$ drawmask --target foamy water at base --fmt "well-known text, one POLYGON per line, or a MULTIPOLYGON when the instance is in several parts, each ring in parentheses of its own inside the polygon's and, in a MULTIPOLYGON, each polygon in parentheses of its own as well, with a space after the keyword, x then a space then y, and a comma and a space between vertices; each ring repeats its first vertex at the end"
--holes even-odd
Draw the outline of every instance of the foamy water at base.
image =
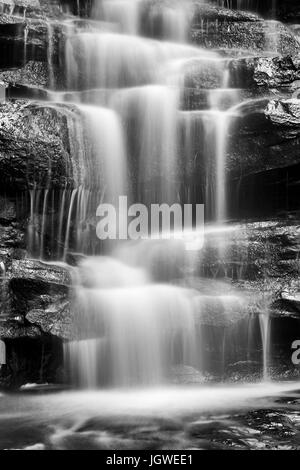
POLYGON ((182 387, 155 388, 128 390, 114 390, 66 392, 42 394, 28 393, 0 396, 0 448, 73 449, 106 449, 110 450, 131 449, 170 449, 235 448, 254 448, 273 445, 282 445, 283 431, 289 436, 288 446, 297 446, 291 436, 297 436, 297 427, 300 422, 299 402, 300 395, 298 382, 242 385, 182 387), (285 428, 295 426, 295 432, 290 428, 290 436, 285 428))

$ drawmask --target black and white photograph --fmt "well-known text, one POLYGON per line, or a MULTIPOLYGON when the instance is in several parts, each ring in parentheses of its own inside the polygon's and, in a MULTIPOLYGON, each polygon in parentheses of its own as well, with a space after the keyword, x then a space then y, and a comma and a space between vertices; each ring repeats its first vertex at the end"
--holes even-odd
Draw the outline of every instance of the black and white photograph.
POLYGON ((0 0, 0 451, 100 451, 98 467, 146 468, 159 465, 194 465, 201 451, 280 451, 300 451, 300 0, 0 0))

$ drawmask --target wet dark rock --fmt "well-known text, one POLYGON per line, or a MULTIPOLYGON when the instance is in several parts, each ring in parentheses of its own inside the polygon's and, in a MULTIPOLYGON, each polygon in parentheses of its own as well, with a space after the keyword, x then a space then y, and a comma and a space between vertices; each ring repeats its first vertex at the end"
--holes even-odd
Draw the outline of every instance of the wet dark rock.
POLYGON ((20 386, 28 384, 38 384, 57 383, 61 369, 62 355, 63 353, 61 340, 53 336, 42 334, 36 326, 29 326, 25 328, 19 328, 19 332, 24 333, 18 336, 18 331, 12 331, 6 330, 5 335, 2 335, 6 345, 7 359, 7 363, 4 369, 1 369, 0 380, 0 388, 10 388, 19 389, 20 386))
POLYGON ((34 338, 41 337, 42 333, 39 327, 32 325, 26 326, 18 324, 18 322, 9 320, 4 322, 0 321, 0 338, 3 340, 14 340, 20 338, 34 338))
POLYGON ((259 222, 250 224, 238 225, 230 232, 219 234, 210 234, 201 252, 201 259, 199 267, 202 273, 208 277, 221 280, 225 278, 229 282, 236 288, 238 293, 240 288, 248 313, 257 313, 270 309, 271 314, 275 316, 284 316, 300 319, 300 312, 294 298, 300 290, 299 277, 300 268, 298 256, 300 249, 300 227, 298 222, 281 221, 259 222))
POLYGON ((47 333, 58 337, 62 339, 69 339, 73 337, 73 317, 70 308, 70 302, 67 300, 59 300, 56 302, 51 302, 44 310, 42 309, 30 310, 26 315, 26 320, 32 324, 36 325, 41 329, 43 333, 47 333))
POLYGON ((300 69, 298 63, 287 55, 286 57, 260 57, 240 58, 229 60, 230 82, 230 86, 238 88, 253 88, 262 87, 266 89, 271 88, 281 89, 289 87, 291 84, 300 79, 300 69))
POLYGON ((16 68, 11 68, 4 71, 0 71, 0 81, 8 87, 13 87, 17 85, 22 86, 20 85, 26 86, 43 87, 47 85, 48 81, 48 68, 45 63, 41 62, 33 61, 29 61, 24 67, 16 68))
POLYGON ((297 432, 293 425, 292 421, 282 412, 275 410, 258 410, 249 413, 246 417, 247 422, 252 426, 259 430, 262 434, 266 434, 270 435, 275 434, 279 437, 282 437, 287 439, 291 436, 295 435, 297 432))
POLYGON ((300 127, 300 100, 294 98, 287 100, 274 100, 270 102, 265 110, 265 114, 268 119, 279 128, 281 132, 287 131, 290 137, 299 135, 300 127), (292 133, 291 135, 289 132, 290 128, 292 133))
POLYGON ((300 9, 299 2, 296 0, 286 0, 283 2, 284 1, 277 2, 277 17, 283 21, 290 23, 295 23, 300 21, 300 9))
MULTIPOLYGON (((13 25, 20 24, 21 22, 20 18, 16 16, 13 16, 5 13, 1 13, 3 14, 0 14, 0 25, 13 25)), ((13 27, 10 29, 12 30, 15 28, 13 27)), ((1 2, 0 5, 1 7, 1 2)))
POLYGON ((0 223, 6 224, 16 220, 17 215, 16 212, 16 206, 13 200, 10 199, 2 196, 0 196, 0 223))
POLYGON ((40 284, 43 283, 51 284, 63 287, 68 287, 71 283, 71 279, 69 270, 65 267, 56 265, 51 263, 47 264, 36 260, 25 259, 23 260, 13 260, 10 266, 9 270, 7 274, 8 278, 12 281, 25 279, 26 280, 33 281, 40 284))
POLYGON ((222 430, 226 429, 226 425, 231 424, 229 421, 225 421, 209 420, 211 419, 206 420, 201 420, 190 423, 187 427, 186 432, 191 436, 199 438, 200 437, 207 437, 207 435, 209 435, 217 433, 222 430))
MULTIPOLYGON (((0 196, 0 246, 4 248, 7 247, 18 247, 20 248, 25 247, 25 229, 24 225, 22 221, 18 219, 17 209, 15 200, 12 198, 4 196, 0 196)), ((0 256, 1 259, 1 253, 0 256)))
POLYGON ((5 15, 0 22, 0 42, 2 49, 0 64, 0 69, 19 67, 25 66, 27 61, 42 61, 47 63, 48 59, 48 49, 49 35, 47 23, 43 20, 31 20, 20 16, 14 17, 5 15))
MULTIPOLYGON (((253 12, 256 12, 261 15, 265 18, 276 18, 282 21, 289 23, 300 22, 300 9, 298 0, 286 0, 282 1, 266 0, 261 1, 253 0, 231 0, 230 3, 231 8, 243 10, 249 10, 253 12)), ((224 4, 229 4, 225 0, 221 2, 218 0, 211 0, 211 3, 218 4, 222 3, 224 4)))
POLYGON ((0 0, 0 5, 5 12, 5 8, 9 11, 18 10, 18 8, 31 9, 31 10, 36 9, 40 9, 40 4, 39 0, 0 0))
POLYGON ((77 1, 71 0, 39 0, 40 2, 42 14, 48 18, 61 20, 64 16, 68 17, 70 14, 79 16, 82 18, 90 17, 93 5, 93 0, 81 0, 77 1))
POLYGON ((218 22, 222 23, 239 22, 256 22, 261 20, 261 17, 256 14, 252 13, 248 11, 241 11, 229 9, 214 5, 208 3, 194 2, 195 9, 193 18, 191 23, 195 26, 200 24, 204 21, 218 22))
POLYGON ((18 248, 6 247, 2 247, 1 245, 0 250, 0 261, 4 266, 4 267, 5 274, 12 260, 13 259, 21 259, 25 258, 26 254, 26 251, 18 248))
POLYGON ((299 155, 300 129, 299 100, 294 98, 285 100, 272 100, 270 101, 263 99, 251 102, 240 107, 240 116, 232 119, 230 130, 231 137, 229 143, 227 157, 227 162, 228 170, 235 176, 245 175, 280 168, 287 167, 299 163, 299 155))
POLYGON ((258 21, 236 21, 232 22, 209 22, 206 24, 201 24, 193 27, 191 31, 191 38, 192 42, 200 46, 213 49, 216 48, 242 49, 249 51, 258 51, 263 52, 268 51, 282 55, 296 55, 299 50, 299 43, 292 31, 282 24, 278 22, 258 21))
POLYGON ((62 266, 58 266, 28 259, 18 260, 13 259, 7 263, 6 276, 5 280, 7 288, 6 291, 6 305, 7 313, 2 317, 0 337, 6 338, 25 337, 29 336, 34 337, 46 334, 66 339, 71 337, 71 327, 72 323, 70 310, 69 295, 69 289, 71 282, 70 273, 68 269, 62 266))
POLYGON ((9 226, 2 226, 0 222, 0 237, 1 245, 4 247, 17 246, 21 247, 25 247, 25 242, 24 231, 18 227, 18 224, 14 224, 9 226))
POLYGON ((15 190, 29 188, 40 184, 43 188, 48 185, 64 187, 68 183, 73 185, 73 172, 75 155, 71 155, 76 144, 71 130, 79 117, 72 107, 64 106, 55 106, 24 101, 17 101, 8 103, 0 104, 0 182, 2 190, 9 189, 14 185, 15 190))

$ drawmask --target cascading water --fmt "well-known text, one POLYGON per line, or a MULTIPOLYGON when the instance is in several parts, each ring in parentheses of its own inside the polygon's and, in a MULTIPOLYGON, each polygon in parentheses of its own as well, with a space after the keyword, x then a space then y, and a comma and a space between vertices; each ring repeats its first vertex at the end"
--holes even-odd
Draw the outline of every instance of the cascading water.
MULTIPOLYGON (((224 330, 216 337, 207 338, 205 319, 209 310, 220 310, 226 317, 234 308, 243 311, 243 299, 239 293, 225 295, 222 289, 214 295, 195 290, 185 281, 185 273, 194 274, 198 254, 188 256, 184 244, 167 242, 162 244, 141 241, 137 244, 99 241, 96 237, 96 210, 100 202, 117 204, 119 196, 127 196, 130 202, 144 203, 149 208, 152 203, 193 203, 200 186, 208 219, 217 223, 221 232, 227 217, 226 163, 227 138, 240 98, 238 90, 230 89, 229 82, 228 61, 214 52, 187 45, 187 33, 190 16, 177 1, 172 5, 153 5, 137 0, 107 0, 93 3, 93 21, 78 24, 67 21, 65 27, 67 37, 65 51, 67 92, 56 92, 52 62, 53 48, 53 25, 48 26, 49 41, 48 60, 51 80, 50 107, 63 107, 68 124, 72 160, 69 171, 75 183, 60 190, 32 188, 30 192, 30 219, 28 227, 28 246, 33 255, 42 259, 48 257, 66 261, 71 250, 89 256, 73 270, 74 307, 75 311, 74 340, 65 344, 65 359, 73 382, 82 387, 94 388, 100 385, 124 386, 157 384, 172 381, 177 367, 189 366, 200 375, 211 369, 214 361, 223 364, 235 339, 224 330), (206 106, 198 110, 182 110, 191 79, 202 74, 211 74, 215 86, 205 91, 206 106), (53 216, 57 201, 61 201, 58 217, 53 216), (190 173, 199 175, 199 181, 191 182, 190 173), (213 360, 206 351, 215 348, 213 360), (200 161, 202 169, 193 171, 200 161)), ((262 341, 266 352, 267 335, 261 322, 262 341)), ((218 238, 217 242, 220 258, 224 255, 222 245, 218 238)))
POLYGON ((139 0, 118 0, 112 1, 107 0, 100 2, 95 2, 93 9, 92 15, 94 18, 108 23, 117 24, 121 32, 129 34, 138 34, 139 28, 139 8, 141 1, 139 0))
MULTIPOLYGON (((202 70, 208 66, 220 77, 220 84, 226 83, 226 63, 213 53, 189 46, 138 37, 138 13, 141 6, 138 1, 131 4, 130 15, 124 14, 129 2, 118 1, 100 3, 95 10, 96 18, 110 24, 114 22, 116 31, 110 32, 105 31, 79 32, 71 35, 67 42, 68 82, 74 90, 94 89, 94 96, 101 93, 110 109, 83 105, 79 106, 87 124, 91 145, 104 163, 105 200, 123 194, 131 185, 135 201, 148 204, 180 202, 180 147, 179 136, 181 95, 186 76, 191 69, 202 70), (125 139, 121 138, 115 123, 117 119, 124 125, 125 139), (135 163, 135 169, 126 167, 127 154, 135 163), (126 180, 134 172, 134 179, 126 180)), ((196 345, 197 330, 195 319, 201 307, 193 291, 173 286, 155 284, 151 278, 132 286, 132 269, 120 264, 119 269, 125 272, 126 282, 105 288, 102 284, 104 275, 100 276, 100 281, 87 286, 82 276, 82 269, 108 273, 115 261, 105 262, 102 257, 86 261, 78 269, 76 280, 76 303, 80 306, 77 320, 80 324, 78 341, 71 342, 66 349, 72 377, 79 385, 95 387, 99 383, 122 385, 160 383, 170 379, 172 368, 179 364, 201 369, 203 365, 204 349, 196 345)), ((227 127, 226 112, 219 111, 219 103, 227 92, 227 84, 218 91, 218 97, 210 94, 213 131, 211 137, 215 143, 213 154, 215 160, 213 182, 206 182, 217 188, 214 215, 216 221, 223 222, 225 218, 225 155, 227 127)), ((184 41, 188 18, 180 6, 174 8, 159 7, 149 12, 149 34, 155 35, 155 25, 159 25, 161 38, 184 41)), ((154 260, 150 260, 143 275, 149 276, 149 269, 154 260)), ((198 339, 202 336, 198 326, 198 339)), ((84 93, 77 96, 84 100, 84 93)))
POLYGON ((139 268, 130 267, 116 260, 101 257, 85 261, 80 267, 80 284, 76 296, 80 333, 84 330, 89 338, 69 343, 66 348, 66 354, 71 362, 71 373, 74 382, 85 387, 96 387, 100 384, 125 385, 146 385, 163 383, 171 372, 171 368, 178 363, 197 366, 196 335, 193 301, 189 291, 172 286, 152 284, 148 278, 147 272, 139 268))

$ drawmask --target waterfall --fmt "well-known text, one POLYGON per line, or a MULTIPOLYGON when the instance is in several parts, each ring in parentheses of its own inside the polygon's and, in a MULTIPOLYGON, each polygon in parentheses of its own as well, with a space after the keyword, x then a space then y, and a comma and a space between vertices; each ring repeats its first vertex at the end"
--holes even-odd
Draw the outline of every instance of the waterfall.
POLYGON ((47 206, 48 200, 49 191, 50 190, 46 189, 44 195, 43 207, 42 216, 41 235, 40 253, 40 257, 43 258, 44 254, 44 241, 46 225, 47 206))
POLYGON ((177 111, 179 104, 179 98, 177 90, 169 87, 158 85, 149 85, 142 87, 132 88, 115 94, 112 102, 128 126, 133 121, 139 128, 139 133, 135 137, 128 150, 129 154, 137 153, 138 169, 138 192, 139 200, 147 203, 156 202, 175 202, 177 143, 177 111), (155 181, 159 176, 159 182, 155 181))
POLYGON ((147 23, 150 35, 156 37, 158 36, 162 38, 174 41, 185 42, 188 37, 188 31, 189 21, 192 11, 192 4, 186 4, 182 5, 182 2, 175 2, 172 4, 163 4, 155 3, 150 6, 147 18, 147 23))
POLYGON ((101 186, 101 173, 102 175, 103 187, 106 186, 106 195, 109 201, 115 201, 117 196, 126 195, 126 184, 127 180, 126 169, 127 169, 125 139, 118 114, 107 108, 102 108, 94 106, 86 106, 81 105, 79 108, 84 116, 86 128, 88 132, 94 158, 90 158, 91 167, 89 172, 92 179, 89 183, 89 185, 101 186), (101 167, 103 163, 103 173, 101 167))
POLYGON ((106 0, 102 1, 95 1, 92 14, 93 18, 98 19, 105 22, 114 24, 118 27, 120 32, 128 34, 137 35, 139 31, 139 8, 141 0, 106 0))
POLYGON ((50 89, 53 89, 54 85, 54 79, 53 58, 54 38, 54 36, 53 38, 54 32, 53 25, 49 22, 47 23, 48 39, 47 60, 48 64, 49 80, 49 85, 50 89))
MULTIPOLYGON (((178 2, 168 6, 147 6, 138 1, 115 0, 95 3, 94 17, 101 22, 94 31, 69 30, 66 46, 67 84, 74 92, 52 97, 76 101, 82 117, 88 144, 86 148, 85 173, 92 177, 84 180, 77 193, 73 192, 70 200, 64 246, 64 259, 68 252, 72 217, 77 228, 76 241, 77 250, 84 247, 81 227, 89 216, 89 192, 98 188, 104 201, 115 201, 118 195, 128 195, 136 201, 145 203, 149 207, 151 203, 173 203, 180 200, 181 143, 180 138, 181 103, 186 82, 194 71, 205 74, 208 68, 218 79, 222 87, 215 93, 208 93, 209 111, 203 114, 202 128, 206 129, 208 119, 212 131, 207 131, 205 138, 215 163, 213 173, 206 169, 206 184, 215 189, 215 196, 207 201, 209 206, 213 205, 212 214, 216 221, 223 222, 226 217, 225 170, 226 144, 229 114, 223 110, 224 102, 235 104, 235 94, 228 90, 226 64, 214 53, 185 44, 189 16, 178 2), (140 30, 152 38, 139 36, 140 30), (78 205, 75 211, 75 197, 78 205)), ((205 345, 198 344, 205 335, 196 324, 196 319, 213 299, 196 299, 193 290, 168 284, 178 269, 173 262, 179 252, 185 265, 184 249, 168 244, 160 250, 142 241, 139 247, 126 244, 120 251, 113 250, 111 258, 89 258, 77 268, 74 282, 77 338, 65 346, 66 359, 72 380, 80 386, 93 388, 107 384, 118 386, 157 384, 171 380, 173 367, 190 366, 199 370, 211 364, 205 360, 205 345), (141 266, 138 260, 147 258, 147 263, 141 266), (152 268, 158 262, 155 274, 152 268)), ((227 300, 218 300, 227 311, 227 300)), ((60 221, 59 235, 61 239, 62 225, 60 221)), ((208 168, 213 162, 206 161, 208 168)))
POLYGON ((0 370, 3 365, 6 365, 6 345, 4 341, 0 340, 0 370))
POLYGON ((74 189, 72 192, 71 197, 68 214, 67 221, 66 231, 64 243, 63 255, 63 259, 65 262, 66 257, 69 247, 70 236, 71 224, 71 219, 75 201, 75 198, 77 193, 77 189, 74 189))
MULTIPOLYGON (((193 276, 199 262, 199 246, 193 256, 187 255, 185 238, 160 244, 154 241, 122 242, 118 241, 106 243, 96 237, 98 206, 102 202, 116 205, 120 196, 127 196, 130 202, 143 203, 149 208, 151 204, 194 203, 201 187, 200 202, 205 202, 207 218, 222 227, 228 219, 226 161, 230 131, 241 98, 238 91, 230 88, 228 60, 211 51, 187 44, 187 34, 193 11, 192 3, 187 1, 191 9, 179 2, 167 3, 121 0, 106 0, 93 3, 93 21, 65 23, 66 91, 51 90, 48 94, 52 107, 59 108, 67 119, 71 159, 69 171, 73 181, 61 189, 40 190, 38 186, 30 191, 30 219, 28 237, 32 252, 43 258, 53 248, 55 258, 67 262, 72 251, 89 256, 73 269, 74 339, 65 344, 65 362, 72 381, 81 387, 149 385, 170 382, 174 377, 174 370, 188 366, 200 375, 214 369, 214 361, 218 361, 225 369, 225 358, 244 326, 238 328, 234 336, 223 329, 217 337, 210 336, 206 321, 208 312, 215 311, 227 318, 236 310, 243 312, 241 296, 216 291, 214 296, 190 287, 185 279, 187 270, 193 276), (191 110, 186 94, 192 90, 202 93, 204 105, 191 110), (52 209, 58 200, 61 205, 55 220, 52 209), (47 240, 49 226, 52 240, 47 240), (209 357, 208 350, 213 352, 214 360, 209 357)), ((53 79, 53 26, 49 25, 48 65, 53 79)), ((264 337, 264 363, 267 363, 268 342, 266 333, 264 337)), ((220 259, 225 256, 220 239, 216 244, 220 259)))
POLYGON ((77 287, 76 301, 78 302, 80 333, 88 335, 88 339, 82 338, 78 341, 69 343, 66 348, 66 356, 71 362, 70 368, 73 379, 81 386, 93 388, 100 384, 109 384, 121 386, 158 384, 164 382, 171 373, 171 367, 179 363, 195 366, 197 362, 195 327, 193 312, 193 302, 189 292, 172 286, 150 284, 147 278, 147 274, 141 269, 129 267, 113 259, 98 258, 84 261, 79 274, 81 285, 77 287))
POLYGON ((226 153, 227 147, 226 145, 227 141, 228 123, 227 114, 220 112, 216 117, 216 137, 217 141, 216 150, 216 208, 215 206, 216 221, 219 223, 223 223, 225 219, 226 215, 226 184, 225 175, 226 153))

